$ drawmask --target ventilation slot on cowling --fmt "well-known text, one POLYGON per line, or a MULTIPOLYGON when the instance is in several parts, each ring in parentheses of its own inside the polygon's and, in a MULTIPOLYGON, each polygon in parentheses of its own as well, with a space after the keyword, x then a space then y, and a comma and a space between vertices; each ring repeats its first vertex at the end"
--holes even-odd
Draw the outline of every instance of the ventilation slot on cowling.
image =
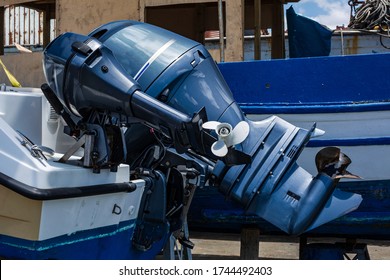
POLYGON ((287 153, 287 157, 292 158, 295 156, 298 151, 298 146, 294 145, 293 145, 289 152, 287 153))
POLYGON ((291 191, 289 191, 288 190, 287 195, 294 199, 298 201, 300 200, 301 196, 300 196, 297 194, 291 191))

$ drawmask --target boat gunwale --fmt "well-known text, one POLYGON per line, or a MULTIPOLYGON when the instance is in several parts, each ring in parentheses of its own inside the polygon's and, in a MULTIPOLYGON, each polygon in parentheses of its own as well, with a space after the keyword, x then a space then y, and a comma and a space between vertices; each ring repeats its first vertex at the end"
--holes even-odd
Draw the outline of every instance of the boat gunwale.
POLYGON ((3 186, 25 197, 35 200, 43 200, 41 201, 52 200, 70 198, 82 197, 115 193, 131 193, 137 189, 136 183, 129 182, 117 183, 111 183, 96 185, 73 187, 63 187, 59 188, 43 189, 30 186, 14 179, 10 177, 5 174, 0 172, 0 186, 3 186))
POLYGON ((382 101, 356 101, 316 103, 244 103, 239 103, 239 105, 243 111, 247 114, 308 114, 331 113, 365 112, 378 111, 385 111, 390 110, 390 100, 384 100, 382 101))

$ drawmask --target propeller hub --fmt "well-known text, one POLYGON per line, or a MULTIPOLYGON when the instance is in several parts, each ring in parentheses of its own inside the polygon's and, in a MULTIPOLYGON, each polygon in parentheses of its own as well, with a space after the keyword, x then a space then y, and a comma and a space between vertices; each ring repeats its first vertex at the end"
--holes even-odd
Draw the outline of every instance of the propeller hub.
POLYGON ((230 129, 227 127, 221 127, 218 132, 218 135, 222 136, 226 136, 230 134, 230 129))
POLYGON ((228 123, 221 123, 217 125, 216 130, 217 133, 220 138, 226 139, 231 133, 233 129, 231 125, 228 123))

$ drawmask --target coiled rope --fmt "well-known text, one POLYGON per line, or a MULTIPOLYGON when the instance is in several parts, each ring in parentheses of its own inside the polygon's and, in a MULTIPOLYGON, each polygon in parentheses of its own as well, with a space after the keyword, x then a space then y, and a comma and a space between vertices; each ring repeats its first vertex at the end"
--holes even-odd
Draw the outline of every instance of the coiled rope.
POLYGON ((351 6, 351 17, 349 27, 355 29, 361 29, 372 30, 378 28, 384 31, 388 31, 390 22, 390 0, 366 0, 365 3, 356 9, 356 6, 362 3, 362 1, 351 0, 347 3, 351 6), (355 14, 353 16, 353 10, 355 14))
POLYGON ((383 47, 390 50, 390 47, 384 45, 383 41, 383 37, 390 38, 390 0, 367 0, 365 1, 351 0, 347 3, 351 6, 351 13, 350 22, 348 26, 349 28, 369 32, 375 30, 380 37, 380 42, 383 47), (362 5, 360 7, 356 8, 358 5, 362 5))

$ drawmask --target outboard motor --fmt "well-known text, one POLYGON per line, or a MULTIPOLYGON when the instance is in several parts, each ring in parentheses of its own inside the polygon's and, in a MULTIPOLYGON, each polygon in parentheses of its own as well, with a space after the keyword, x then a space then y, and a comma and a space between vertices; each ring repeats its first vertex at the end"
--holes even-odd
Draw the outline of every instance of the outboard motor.
MULTIPOLYGON (((320 153, 316 162, 324 162, 323 155, 328 155, 327 164, 319 164, 319 173, 314 176, 299 166, 296 161, 309 139, 321 132, 314 126, 309 130, 299 128, 275 116, 256 122, 247 119, 234 99, 231 92, 212 58, 203 45, 158 27, 136 21, 119 21, 103 25, 86 36, 67 32, 53 41, 44 52, 45 75, 48 83, 64 110, 77 123, 97 124, 96 113, 109 112, 112 119, 128 125, 125 137, 127 151, 120 151, 121 156, 112 161, 114 147, 107 145, 105 155, 97 155, 85 166, 93 166, 97 170, 106 166, 114 167, 126 158, 131 164, 145 148, 151 127, 164 137, 165 146, 174 147, 176 154, 187 154, 208 166, 206 177, 207 184, 215 186, 225 195, 241 203, 248 213, 254 213, 290 234, 298 234, 318 226, 356 209, 361 201, 361 196, 334 190, 340 175, 346 174, 345 154, 333 147, 330 153, 320 153)), ((108 135, 104 141, 110 143, 108 135)), ((155 169, 161 168, 156 164, 155 169)))

